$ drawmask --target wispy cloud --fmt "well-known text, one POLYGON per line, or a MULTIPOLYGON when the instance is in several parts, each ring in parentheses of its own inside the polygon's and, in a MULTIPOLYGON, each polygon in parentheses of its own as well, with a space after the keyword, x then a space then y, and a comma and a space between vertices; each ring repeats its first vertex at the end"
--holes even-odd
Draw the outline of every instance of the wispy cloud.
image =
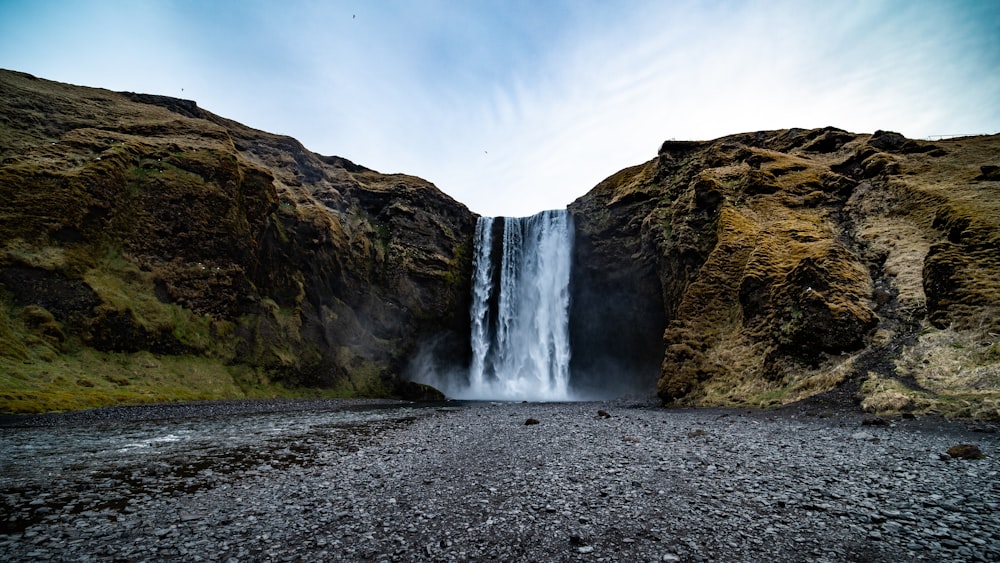
POLYGON ((194 98, 210 110, 259 128, 292 135, 317 152, 342 155, 385 172, 405 172, 424 176, 478 213, 520 215, 566 205, 606 176, 654 156, 659 143, 668 138, 705 139, 748 130, 832 125, 860 132, 891 128, 910 136, 1000 132, 1000 8, 995 3, 963 1, 719 2, 450 1, 232 2, 46 2, 41 0, 0 5, 0 65, 62 81, 194 98))

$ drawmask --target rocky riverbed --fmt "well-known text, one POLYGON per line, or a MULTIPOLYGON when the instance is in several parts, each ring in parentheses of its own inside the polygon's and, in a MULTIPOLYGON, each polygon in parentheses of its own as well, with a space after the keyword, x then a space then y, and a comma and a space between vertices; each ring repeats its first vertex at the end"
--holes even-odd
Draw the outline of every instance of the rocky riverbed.
POLYGON ((0 440, 0 560, 355 561, 805 561, 1000 560, 1000 438, 994 425, 970 425, 929 418, 886 420, 803 411, 664 410, 646 401, 553 404, 477 403, 412 404, 302 401, 219 403, 106 409, 74 415, 3 419, 0 440), (944 452, 959 443, 976 444, 987 457, 977 460, 951 458, 944 452))

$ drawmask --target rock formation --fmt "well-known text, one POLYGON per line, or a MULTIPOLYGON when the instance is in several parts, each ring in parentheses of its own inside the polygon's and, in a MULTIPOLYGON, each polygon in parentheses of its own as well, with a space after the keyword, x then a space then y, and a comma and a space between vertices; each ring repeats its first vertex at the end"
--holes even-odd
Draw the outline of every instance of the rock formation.
MULTIPOLYGON (((421 343, 433 338, 454 365, 469 365, 469 314, 474 214, 420 178, 378 173, 344 159, 313 154, 293 139, 258 131, 204 111, 191 101, 65 85, 0 70, 0 410, 79 408, 105 401, 244 396, 263 384, 321 388, 352 395, 434 394, 434 390, 401 382, 404 364, 421 343), (159 394, 148 391, 171 386, 199 391, 159 394)), ((667 141, 653 160, 614 174, 569 206, 576 227, 571 286, 572 386, 578 390, 651 391, 654 386, 666 404, 774 406, 818 394, 820 402, 858 398, 868 411, 935 410, 965 416, 1000 418, 1000 135, 925 142, 882 131, 867 136, 828 128, 747 133, 704 142, 667 141)))
MULTIPOLYGON (((37 364, 56 363, 81 348, 110 352, 199 357, 253 368, 256 376, 290 385, 332 388, 343 394, 391 394, 398 383, 400 367, 421 338, 443 334, 467 343, 470 246, 476 216, 425 181, 411 176, 381 174, 337 157, 324 157, 306 150, 295 139, 265 133, 213 115, 190 101, 65 85, 3 70, 0 74, 0 326, 0 358, 17 371, 37 369, 37 364)), ((35 391, 18 393, 3 385, 8 406, 35 391)), ((72 386, 72 381, 49 381, 53 386, 72 386)))
POLYGON ((1000 191, 995 172, 1000 156, 1000 136, 970 137, 930 142, 911 140, 889 131, 865 136, 829 128, 812 130, 793 129, 735 135, 708 142, 665 142, 655 160, 614 174, 570 206, 577 225, 577 284, 587 306, 604 295, 615 311, 591 311, 589 339, 609 345, 587 354, 613 356, 615 347, 629 350, 634 364, 648 363, 660 355, 658 395, 669 404, 770 406, 828 391, 839 385, 862 394, 864 407, 871 411, 936 409, 962 415, 1000 417, 1000 337, 1000 191), (648 337, 655 326, 667 327, 657 348, 648 337))

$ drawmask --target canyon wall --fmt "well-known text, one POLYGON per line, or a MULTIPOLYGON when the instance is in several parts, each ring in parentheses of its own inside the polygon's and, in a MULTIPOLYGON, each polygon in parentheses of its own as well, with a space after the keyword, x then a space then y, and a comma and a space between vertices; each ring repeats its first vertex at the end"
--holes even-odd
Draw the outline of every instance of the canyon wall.
POLYGON ((768 131, 735 135, 707 142, 665 142, 655 159, 611 176, 569 207, 578 226, 576 284, 580 285, 578 327, 597 346, 586 353, 591 356, 625 356, 639 366, 659 354, 657 393, 667 404, 773 406, 840 388, 870 411, 929 410, 984 417, 1000 417, 997 389, 1000 379, 1000 191, 1000 136, 965 137, 932 142, 912 140, 888 131, 861 136, 834 128, 768 131), (656 326, 665 327, 658 350, 650 336, 656 326))
MULTIPOLYGON (((286 385, 337 389, 340 394, 385 395, 400 391, 399 371, 420 340, 434 336, 459 342, 457 355, 467 346, 471 239, 476 216, 426 181, 407 175, 378 173, 340 158, 313 154, 294 139, 258 131, 204 111, 191 101, 65 85, 3 70, 0 74, 0 308, 0 354, 11 372, 31 371, 30 377, 46 379, 37 366, 49 364, 50 380, 38 383, 46 388, 72 388, 75 381, 54 367, 86 349, 119 354, 146 352, 163 357, 191 356, 253 368, 255 375, 286 385)), ((11 404, 33 392, 29 384, 19 396, 13 379, 4 391, 11 404)), ((91 388, 116 382, 82 380, 91 388)))

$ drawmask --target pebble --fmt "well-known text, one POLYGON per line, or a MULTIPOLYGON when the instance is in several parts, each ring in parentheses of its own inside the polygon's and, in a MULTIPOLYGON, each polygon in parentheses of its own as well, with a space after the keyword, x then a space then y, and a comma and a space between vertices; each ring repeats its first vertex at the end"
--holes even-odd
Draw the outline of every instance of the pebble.
POLYGON ((3 428, 0 438, 0 559, 220 561, 370 560, 374 561, 561 560, 683 561, 1000 560, 998 433, 972 432, 959 423, 920 417, 875 424, 854 413, 812 419, 783 413, 740 410, 665 410, 645 398, 597 403, 453 403, 447 407, 398 405, 352 411, 334 408, 290 408, 264 415, 244 406, 227 413, 186 408, 181 416, 110 423, 72 418, 62 424, 3 428), (987 458, 939 460, 938 452, 974 439, 987 458), (147 444, 121 452, 120 444, 147 444), (525 429, 526 419, 546 421, 525 429), (614 417, 593 416, 601 409, 614 417))

